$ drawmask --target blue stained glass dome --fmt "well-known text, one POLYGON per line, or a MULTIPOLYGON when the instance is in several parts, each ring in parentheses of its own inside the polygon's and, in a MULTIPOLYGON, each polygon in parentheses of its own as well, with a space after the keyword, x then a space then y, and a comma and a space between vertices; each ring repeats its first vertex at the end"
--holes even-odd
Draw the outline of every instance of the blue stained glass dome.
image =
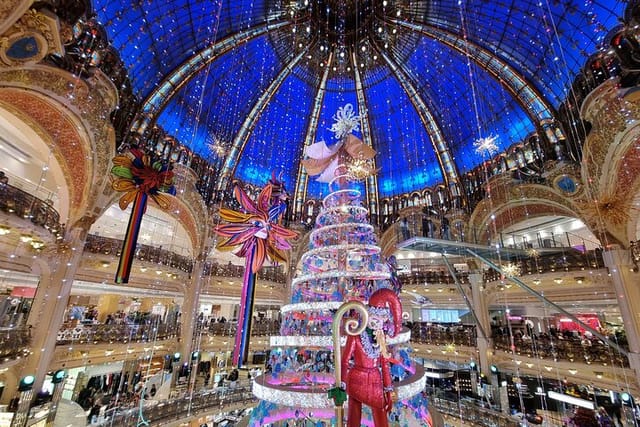
MULTIPOLYGON (((281 172, 289 189, 299 180, 305 142, 336 142, 329 130, 338 107, 352 103, 367 131, 358 134, 377 151, 376 159, 378 196, 384 197, 432 186, 465 173, 485 160, 473 147, 479 138, 492 137, 501 151, 539 129, 544 120, 554 119, 576 75, 619 20, 625 6, 625 1, 522 0, 418 0, 292 0, 136 1, 93 0, 92 7, 128 69, 134 91, 144 101, 144 125, 157 124, 200 155, 213 160, 222 173, 262 186, 273 170, 281 172)), ((327 189, 310 179, 306 192, 311 197, 318 197, 327 189)))

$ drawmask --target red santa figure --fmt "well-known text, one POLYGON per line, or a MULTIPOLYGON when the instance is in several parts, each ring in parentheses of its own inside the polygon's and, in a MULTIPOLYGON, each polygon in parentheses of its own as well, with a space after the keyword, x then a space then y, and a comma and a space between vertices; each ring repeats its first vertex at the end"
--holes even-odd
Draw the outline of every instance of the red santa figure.
POLYGON ((393 403, 392 396, 394 392, 390 372, 390 355, 386 347, 386 336, 393 337, 401 331, 401 319, 402 307, 399 298, 392 289, 378 289, 369 299, 368 313, 369 317, 367 327, 362 334, 354 336, 348 336, 342 357, 342 372, 348 396, 348 408, 347 427, 361 427, 361 420, 362 404, 367 404, 371 408, 375 427, 388 427, 388 414, 391 410, 393 403))

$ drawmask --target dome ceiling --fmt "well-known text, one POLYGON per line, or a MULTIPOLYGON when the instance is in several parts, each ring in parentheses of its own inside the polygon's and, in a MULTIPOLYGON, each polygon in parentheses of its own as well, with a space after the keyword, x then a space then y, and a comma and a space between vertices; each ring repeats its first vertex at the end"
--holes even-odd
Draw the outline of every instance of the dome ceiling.
MULTIPOLYGON (((553 117, 575 75, 615 25, 626 4, 621 1, 526 0, 522 1, 490 0, 392 1, 361 0, 231 1, 132 1, 96 0, 92 6, 126 65, 135 91, 144 102, 144 116, 135 126, 140 130, 155 123, 216 165, 222 173, 262 186, 273 170, 282 171, 289 189, 300 179, 299 165, 304 145, 321 140, 334 141, 330 130, 336 110, 349 102, 363 118, 362 138, 377 150, 378 192, 383 197, 445 182, 483 162, 472 146, 481 137, 495 136, 500 150, 527 137, 541 121, 553 117)), ((310 179, 307 194, 317 198, 325 189, 310 179)))

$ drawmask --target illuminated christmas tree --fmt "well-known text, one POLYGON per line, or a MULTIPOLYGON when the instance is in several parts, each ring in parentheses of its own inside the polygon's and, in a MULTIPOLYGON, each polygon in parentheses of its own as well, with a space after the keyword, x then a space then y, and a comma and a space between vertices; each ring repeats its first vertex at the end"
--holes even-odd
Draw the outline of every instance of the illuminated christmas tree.
MULTIPOLYGON (((368 169, 371 173, 370 161, 376 153, 351 133, 358 128, 359 120, 350 107, 341 108, 332 129, 340 141, 329 148, 324 142, 311 145, 305 153, 310 157, 302 162, 310 175, 320 175, 319 181, 328 182, 330 193, 323 199, 323 205, 309 239, 309 247, 300 260, 297 273, 291 284, 291 302, 281 308, 282 322, 280 335, 271 337, 271 350, 265 374, 254 381, 253 393, 261 400, 252 414, 250 426, 279 425, 304 425, 327 426, 336 424, 333 400, 328 398, 328 390, 335 386, 334 371, 335 364, 331 332, 333 315, 344 301, 355 300, 367 303, 372 293, 381 288, 388 288, 400 292, 388 264, 381 255, 374 229, 368 222, 368 210, 363 206, 358 180, 362 178, 362 169, 368 169)), ((422 426, 431 424, 424 395, 425 379, 423 370, 412 361, 409 343, 411 333, 405 329, 387 341, 393 360, 391 371, 394 388, 399 400, 395 402, 388 418, 394 425, 409 426, 422 426)), ((365 405, 362 420, 365 425, 373 425, 370 412, 365 405)))

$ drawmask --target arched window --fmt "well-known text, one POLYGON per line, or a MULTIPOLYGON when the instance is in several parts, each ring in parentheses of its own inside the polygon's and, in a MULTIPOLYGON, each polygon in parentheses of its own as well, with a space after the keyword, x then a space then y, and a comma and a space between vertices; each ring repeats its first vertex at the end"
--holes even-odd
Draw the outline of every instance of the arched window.
POLYGON ((389 201, 386 199, 385 198, 382 202, 382 215, 385 216, 389 214, 389 201))
POLYGON ((414 206, 418 206, 422 205, 422 199, 419 193, 418 192, 414 192, 411 196, 411 205, 414 206))
POLYGON ((425 206, 429 207, 433 207, 433 198, 431 190, 425 190, 423 194, 423 197, 425 206))

